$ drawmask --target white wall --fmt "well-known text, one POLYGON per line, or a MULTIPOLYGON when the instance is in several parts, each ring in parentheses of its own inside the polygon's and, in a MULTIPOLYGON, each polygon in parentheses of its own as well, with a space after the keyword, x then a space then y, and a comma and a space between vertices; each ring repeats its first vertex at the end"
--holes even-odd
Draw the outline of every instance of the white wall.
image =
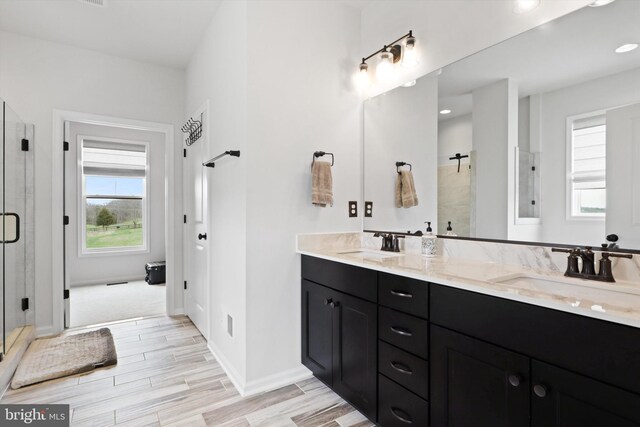
POLYGON ((473 149, 476 155, 476 160, 474 164, 475 188, 475 212, 471 213, 475 220, 475 233, 471 236, 476 237, 496 239, 507 239, 509 208, 508 200, 509 192, 508 156, 510 155, 510 139, 513 120, 517 121, 517 117, 512 117, 511 100, 515 95, 517 103, 517 93, 508 79, 504 79, 497 82, 477 89, 473 91, 472 135, 473 149))
MULTIPOLYGON (((413 30, 421 58, 419 66, 413 70, 402 70, 396 82, 389 85, 377 85, 369 92, 374 95, 391 87, 414 79, 537 26, 578 9, 592 2, 594 0, 564 0, 542 1, 539 7, 525 14, 513 14, 513 1, 499 0, 399 0, 395 1, 373 1, 367 4, 362 13, 362 43, 359 57, 366 56, 411 30, 413 30)), ((355 59, 353 67, 358 67, 355 59)))
POLYGON ((566 190, 567 128, 566 119, 570 116, 632 104, 640 101, 640 68, 629 71, 541 94, 541 168, 543 241, 554 242, 569 242, 577 244, 596 245, 603 242, 606 234, 604 220, 568 220, 566 214, 566 190))
MULTIPOLYGON (((472 149, 472 117, 470 113, 465 115, 450 119, 438 121, 438 166, 449 166, 457 163, 457 160, 449 160, 449 157, 455 156, 456 152, 467 156, 472 149)), ((461 159, 461 164, 469 164, 469 158, 461 159)))
MULTIPOLYGON (((172 124, 176 126, 176 140, 181 141, 180 127, 183 116, 183 71, 175 69, 156 66, 0 31, 0 94, 25 121, 35 124, 35 193, 36 215, 35 224, 36 246, 36 325, 40 333, 55 332, 52 328, 54 323, 52 305, 52 221, 51 214, 52 198, 52 157, 55 150, 62 150, 52 144, 52 118, 54 109, 66 110, 172 124)), ((181 241, 182 206, 179 197, 174 206, 175 210, 174 223, 176 241, 181 241)), ((181 183, 181 144, 175 144, 177 185, 181 183)), ((182 306, 182 292, 175 294, 178 306, 182 306)), ((181 276, 181 261, 176 264, 177 277, 181 276)))
POLYGON ((242 156, 211 174, 210 203, 212 235, 220 233, 211 245, 211 329, 209 342, 239 385, 246 393, 284 383, 305 372, 300 366, 300 258, 293 252, 296 233, 361 230, 362 218, 348 218, 347 201, 361 199, 361 161, 362 119, 361 100, 354 87, 353 78, 360 56, 413 27, 427 51, 420 68, 411 74, 416 77, 583 5, 589 1, 543 2, 543 7, 532 15, 514 18, 510 4, 506 12, 495 14, 507 1, 457 3, 453 8, 450 1, 370 2, 362 13, 340 2, 310 1, 223 1, 187 70, 186 113, 196 109, 206 98, 211 100, 212 151, 240 148, 242 156), (335 153, 333 208, 313 207, 310 202, 310 166, 312 153, 318 149, 335 153), (235 338, 226 336, 224 319, 228 313, 235 317, 235 338), (234 46, 232 56, 220 46, 234 46))
POLYGON ((435 227, 438 222, 437 216, 438 184, 437 166, 438 140, 437 104, 438 96, 438 78, 435 73, 418 79, 414 87, 401 87, 367 100, 364 106, 364 135, 366 135, 366 150, 364 156, 364 200, 373 202, 373 217, 364 219, 364 228, 370 230, 380 230, 406 232, 427 229, 423 222, 430 221, 435 227), (418 205, 410 208, 397 208, 395 204, 395 193, 397 174, 395 164, 398 160, 411 163, 418 200, 418 205))
POLYGON ((71 286, 108 283, 140 279, 145 277, 145 263, 165 260, 165 137, 162 133, 81 123, 71 122, 69 139, 70 149, 66 156, 66 201, 67 213, 70 218, 70 225, 66 228, 68 267, 67 271, 71 286), (149 223, 143 225, 147 230, 149 241, 148 253, 138 254, 104 255, 79 256, 79 235, 81 228, 81 219, 79 215, 79 181, 81 177, 78 170, 78 135, 145 142, 149 142, 148 159, 149 167, 148 171, 149 193, 147 198, 149 223))

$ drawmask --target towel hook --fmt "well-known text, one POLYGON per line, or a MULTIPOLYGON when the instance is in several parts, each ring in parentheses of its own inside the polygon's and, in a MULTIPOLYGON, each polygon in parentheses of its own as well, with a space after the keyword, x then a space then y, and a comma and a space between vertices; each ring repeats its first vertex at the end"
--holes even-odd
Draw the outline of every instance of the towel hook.
POLYGON ((334 166, 334 154, 329 152, 319 151, 317 151, 313 153, 312 164, 314 163, 316 158, 321 157, 326 155, 330 155, 332 159, 331 162, 331 166, 334 166))
POLYGON ((396 162, 397 173, 401 173, 400 172, 399 168, 403 166, 409 166, 409 170, 411 171, 412 169, 412 165, 408 163, 404 162, 396 162))

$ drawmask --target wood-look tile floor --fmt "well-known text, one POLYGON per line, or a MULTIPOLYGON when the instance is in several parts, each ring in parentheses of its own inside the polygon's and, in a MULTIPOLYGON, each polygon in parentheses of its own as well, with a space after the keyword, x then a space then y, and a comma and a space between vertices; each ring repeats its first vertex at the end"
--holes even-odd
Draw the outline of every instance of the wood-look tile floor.
MULTIPOLYGON (((73 426, 220 426, 233 427, 256 426, 323 426, 327 427, 350 426, 365 427, 374 426, 366 418, 315 378, 258 395, 242 398, 208 349, 204 339, 187 317, 165 317, 126 321, 109 325, 114 337, 119 358, 116 366, 96 370, 90 373, 73 376, 6 392, 0 403, 70 403, 73 426)), ((86 330, 77 329, 69 333, 86 330)))

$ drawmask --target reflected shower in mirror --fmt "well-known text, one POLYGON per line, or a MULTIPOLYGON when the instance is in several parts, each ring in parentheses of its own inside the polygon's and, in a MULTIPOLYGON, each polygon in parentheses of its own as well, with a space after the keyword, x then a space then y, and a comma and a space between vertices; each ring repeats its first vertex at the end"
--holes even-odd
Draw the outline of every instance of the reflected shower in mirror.
POLYGON ((373 218, 365 218, 364 229, 401 232, 424 230, 424 221, 431 221, 440 235, 446 234, 449 221, 454 235, 472 238, 600 246, 607 235, 617 234, 621 248, 640 249, 640 173, 633 167, 640 162, 640 72, 640 49, 622 53, 615 52, 623 44, 637 41, 640 1, 617 1, 602 7, 586 7, 461 60, 419 79, 414 87, 400 87, 365 102, 364 197, 375 205, 373 218), (394 165, 397 160, 413 163, 416 190, 420 192, 418 205, 409 209, 394 206, 394 165))

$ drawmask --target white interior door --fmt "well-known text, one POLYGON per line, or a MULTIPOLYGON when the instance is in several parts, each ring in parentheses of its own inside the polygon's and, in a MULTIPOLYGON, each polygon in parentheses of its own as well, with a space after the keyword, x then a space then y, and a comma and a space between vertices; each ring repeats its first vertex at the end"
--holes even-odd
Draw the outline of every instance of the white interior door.
POLYGON ((640 244, 640 166, 640 113, 640 103, 608 111, 606 117, 606 182, 607 194, 606 217, 606 234, 618 234, 620 239, 618 243, 622 248, 637 248, 640 244))
MULTIPOLYGON (((208 340, 209 316, 208 304, 209 268, 208 269, 209 249, 207 223, 207 169, 201 164, 208 159, 208 132, 203 123, 203 132, 202 137, 187 149, 187 154, 184 165, 185 186, 184 199, 187 217, 184 240, 185 246, 185 278, 187 285, 185 292, 185 305, 186 313, 204 336, 208 340)), ((208 117, 208 111, 204 109, 203 117, 208 117)), ((200 112, 192 117, 200 117, 200 112)))

